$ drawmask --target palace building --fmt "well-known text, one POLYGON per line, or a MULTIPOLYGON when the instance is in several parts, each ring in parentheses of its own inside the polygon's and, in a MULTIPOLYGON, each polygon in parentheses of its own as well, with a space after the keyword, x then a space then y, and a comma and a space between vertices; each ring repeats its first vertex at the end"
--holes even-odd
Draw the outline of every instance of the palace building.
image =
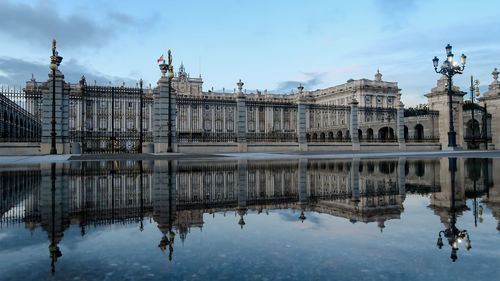
MULTIPOLYGON (((403 93, 396 82, 383 81, 381 72, 377 70, 373 80, 368 79, 350 80, 343 84, 323 89, 308 90, 297 84, 297 91, 285 94, 272 94, 265 90, 247 91, 241 79, 232 91, 204 90, 202 77, 191 78, 182 63, 172 78, 167 78, 165 66, 156 87, 143 87, 142 81, 131 86, 98 84, 94 81, 87 81, 84 76, 78 83, 64 82, 64 76, 60 71, 56 71, 56 141, 59 153, 146 152, 182 151, 187 152, 326 151, 423 150, 437 150, 447 147, 447 136, 449 119, 446 80, 443 76, 426 96, 429 102, 427 108, 405 108, 401 100, 403 93)), ((40 143, 40 153, 47 153, 51 140, 52 74, 48 82, 39 82, 32 78, 18 95, 22 100, 11 104, 5 102, 1 109, 4 116, 0 129, 4 138, 38 138, 40 143)), ((464 101, 465 92, 453 87, 453 106, 458 146, 466 149, 494 148, 500 139, 493 137, 499 122, 493 120, 498 108, 498 72, 494 71, 494 81, 479 103, 473 104, 464 101)))

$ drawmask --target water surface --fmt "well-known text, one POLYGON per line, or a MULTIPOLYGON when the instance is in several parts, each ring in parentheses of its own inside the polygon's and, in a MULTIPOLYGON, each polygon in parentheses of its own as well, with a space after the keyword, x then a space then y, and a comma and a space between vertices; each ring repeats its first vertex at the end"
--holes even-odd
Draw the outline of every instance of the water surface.
POLYGON ((437 159, 417 160, 400 158, 393 160, 346 160, 228 161, 204 162, 190 161, 84 162, 0 168, 1 183, 0 188, 0 279, 6 280, 281 280, 495 280, 500 272, 497 261, 500 256, 500 176, 493 173, 500 170, 500 159, 437 159), (441 249, 436 245, 441 235, 441 249))

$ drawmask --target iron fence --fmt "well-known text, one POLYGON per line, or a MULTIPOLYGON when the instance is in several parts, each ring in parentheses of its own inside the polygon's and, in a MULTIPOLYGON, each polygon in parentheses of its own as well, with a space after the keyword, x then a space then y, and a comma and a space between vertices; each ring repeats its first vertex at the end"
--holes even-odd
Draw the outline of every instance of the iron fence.
POLYGON ((396 143, 397 141, 397 139, 395 138, 388 139, 370 138, 359 138, 360 143, 361 142, 374 143, 396 143))
POLYGON ((177 138, 179 142, 236 142, 236 133, 232 132, 219 133, 209 132, 194 132, 177 132, 177 138))
POLYGON ((191 96, 179 95, 176 100, 177 106, 177 140, 180 142, 236 142, 236 100, 227 97, 203 96, 191 96))
POLYGON ((296 128, 297 112, 297 108, 296 104, 277 99, 275 100, 266 101, 256 100, 247 100, 246 104, 247 122, 247 128, 246 137, 248 142, 297 142, 296 128))
POLYGON ((0 122, 0 142, 39 142, 41 137, 41 124, 40 120, 41 108, 41 93, 39 89, 29 89, 3 88, 2 86, 0 94, 0 111, 3 116, 0 122))
POLYGON ((297 142, 297 136, 295 132, 270 132, 266 133, 252 132, 247 132, 246 137, 248 142, 297 142))
POLYGON ((404 109, 404 117, 425 116, 439 116, 439 111, 426 109, 418 109, 410 108, 408 109, 404 109))
POLYGON ((413 136, 409 136, 404 140, 407 142, 413 143, 426 142, 439 142, 439 137, 435 136, 425 136, 421 137, 413 136))
POLYGON ((136 153, 142 151, 142 143, 147 142, 152 142, 152 114, 153 102, 152 95, 144 95, 142 87, 108 86, 87 85, 84 79, 80 83, 80 90, 72 91, 70 97, 69 124, 70 130, 69 134, 71 142, 78 142, 82 144, 82 153, 136 153))

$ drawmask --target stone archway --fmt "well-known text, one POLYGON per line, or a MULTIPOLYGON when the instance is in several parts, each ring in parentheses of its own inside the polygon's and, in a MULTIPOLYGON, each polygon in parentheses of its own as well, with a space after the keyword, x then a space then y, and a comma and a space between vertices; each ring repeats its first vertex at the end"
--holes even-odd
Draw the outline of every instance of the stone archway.
POLYGON ((466 131, 465 136, 466 138, 470 138, 474 137, 475 138, 479 138, 481 137, 480 126, 479 122, 475 119, 474 120, 470 119, 466 124, 466 131))
POLYGON ((414 133, 414 138, 417 140, 423 140, 424 138, 424 129, 423 125, 419 124, 418 124, 414 127, 415 135, 414 133))
POLYGON ((374 133, 372 128, 368 128, 366 134, 367 136, 365 137, 369 140, 373 140, 374 138, 374 133))
POLYGON ((381 140, 393 140, 394 138, 394 130, 390 127, 382 127, 384 128, 380 128, 378 132, 378 139, 381 140))

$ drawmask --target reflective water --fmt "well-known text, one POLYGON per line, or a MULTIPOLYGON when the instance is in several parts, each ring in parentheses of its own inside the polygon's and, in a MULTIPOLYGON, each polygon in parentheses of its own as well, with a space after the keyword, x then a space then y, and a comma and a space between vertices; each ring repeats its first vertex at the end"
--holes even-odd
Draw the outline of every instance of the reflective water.
POLYGON ((190 162, 186 161, 90 162, 0 168, 0 280, 9 280, 274 280, 496 280, 500 272, 498 259, 500 255, 500 159, 443 159, 411 160, 410 159, 334 161, 315 160, 190 162))

